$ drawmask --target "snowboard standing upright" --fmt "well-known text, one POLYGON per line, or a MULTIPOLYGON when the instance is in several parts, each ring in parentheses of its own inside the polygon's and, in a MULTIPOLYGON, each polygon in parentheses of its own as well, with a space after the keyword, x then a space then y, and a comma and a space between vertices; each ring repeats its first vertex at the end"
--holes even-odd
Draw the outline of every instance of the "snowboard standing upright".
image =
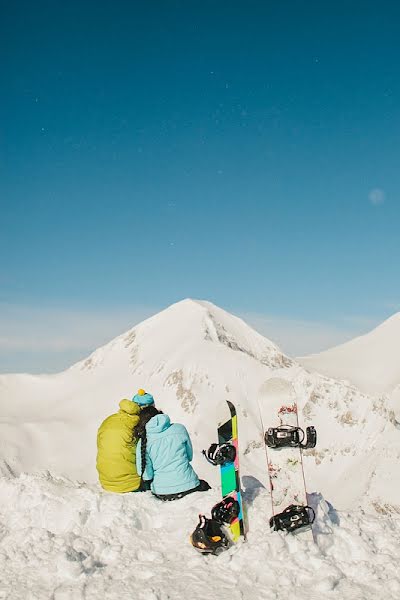
POLYGON ((199 523, 191 535, 190 540, 195 549, 204 554, 218 554, 231 546, 233 542, 237 542, 241 538, 246 539, 247 526, 240 480, 239 460, 238 430, 236 409, 231 401, 220 401, 217 406, 217 423, 218 443, 212 443, 208 450, 203 450, 203 454, 210 463, 220 468, 222 500, 212 507, 210 520, 203 514, 199 514, 199 523))
POLYGON ((231 444, 235 449, 235 457, 233 462, 227 462, 220 466, 221 486, 221 491, 223 499, 231 497, 239 503, 239 515, 230 523, 229 528, 233 541, 237 541, 240 536, 246 537, 246 527, 244 511, 243 498, 240 479, 239 460, 238 429, 236 409, 232 402, 228 401, 223 401, 218 404, 217 416, 218 418, 218 443, 220 447, 223 444, 231 444))
MULTIPOLYGON (((300 532, 309 539, 313 539, 312 531, 310 526, 297 528, 299 521, 299 513, 304 512, 303 519, 313 521, 313 511, 307 507, 307 497, 302 458, 302 452, 301 443, 296 445, 292 439, 293 446, 278 447, 285 436, 298 436, 302 443, 303 434, 299 427, 296 396, 295 390, 290 382, 277 378, 271 378, 262 385, 259 392, 259 403, 264 439, 267 443, 272 444, 275 436, 275 447, 265 446, 271 495, 271 517, 270 524, 275 529, 282 528, 276 525, 279 521, 279 515, 284 515, 283 519, 290 525, 286 530, 300 532), (290 513, 289 507, 296 507, 296 509, 290 513)), ((315 429, 311 427, 307 429, 315 435, 314 446, 316 439, 315 429)))
POLYGON ((246 528, 243 501, 243 496, 240 482, 239 459, 239 443, 237 417, 235 406, 228 400, 221 402, 218 406, 218 444, 232 444, 236 451, 234 461, 226 463, 220 467, 221 473, 221 492, 224 499, 230 496, 239 503, 240 510, 238 516, 229 526, 233 541, 237 541, 241 535, 246 539, 246 528))

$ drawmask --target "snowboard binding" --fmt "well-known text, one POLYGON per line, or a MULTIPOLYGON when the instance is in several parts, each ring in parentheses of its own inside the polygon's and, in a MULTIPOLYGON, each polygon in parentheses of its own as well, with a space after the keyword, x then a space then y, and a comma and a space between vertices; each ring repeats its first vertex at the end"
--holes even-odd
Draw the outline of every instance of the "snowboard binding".
POLYGON ((229 524, 233 522, 239 516, 240 512, 240 507, 239 502, 230 496, 228 496, 218 503, 212 508, 211 513, 212 519, 221 524, 229 524))
POLYGON ((213 443, 206 452, 204 449, 202 452, 208 462, 215 466, 221 466, 227 463, 233 463, 236 457, 236 448, 232 444, 228 443, 219 444, 213 443))
POLYGON ((203 515, 199 515, 199 523, 190 537, 190 541, 196 550, 203 554, 209 554, 218 555, 230 546, 231 544, 228 538, 223 531, 220 523, 213 518, 209 519, 203 515))
POLYGON ((300 528, 311 526, 315 518, 315 512, 310 506, 290 505, 283 512, 272 517, 269 522, 271 529, 275 531, 283 531, 292 532, 300 528))
POLYGON ((295 427, 287 425, 282 425, 275 428, 269 428, 265 434, 265 442, 268 447, 277 449, 287 447, 299 447, 303 449, 314 448, 317 441, 317 434, 315 429, 312 425, 306 428, 306 433, 299 427, 295 427))

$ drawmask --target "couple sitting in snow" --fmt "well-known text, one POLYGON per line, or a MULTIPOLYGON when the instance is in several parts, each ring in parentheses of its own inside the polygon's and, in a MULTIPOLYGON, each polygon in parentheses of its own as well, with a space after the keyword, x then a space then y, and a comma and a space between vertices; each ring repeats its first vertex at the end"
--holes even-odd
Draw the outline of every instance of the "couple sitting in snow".
POLYGON ((97 437, 97 468, 101 485, 105 490, 119 493, 151 490, 154 495, 163 500, 175 500, 195 491, 205 491, 211 488, 206 481, 200 480, 190 464, 193 456, 192 444, 186 428, 182 424, 171 423, 167 415, 156 409, 152 395, 140 389, 132 400, 121 400, 119 412, 108 417, 100 426, 97 437))

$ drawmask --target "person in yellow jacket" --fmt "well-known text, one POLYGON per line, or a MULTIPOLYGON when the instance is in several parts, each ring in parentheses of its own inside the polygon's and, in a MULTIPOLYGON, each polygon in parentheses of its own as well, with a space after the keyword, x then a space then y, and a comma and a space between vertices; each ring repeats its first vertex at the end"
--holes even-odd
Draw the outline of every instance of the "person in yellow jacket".
POLYGON ((133 436, 133 431, 139 421, 139 415, 142 407, 154 404, 154 398, 143 390, 139 390, 132 400, 123 399, 119 404, 120 409, 118 413, 112 415, 105 419, 99 428, 97 436, 97 456, 96 467, 98 471, 100 483, 105 490, 118 493, 141 491, 141 478, 136 469, 136 442, 133 436))

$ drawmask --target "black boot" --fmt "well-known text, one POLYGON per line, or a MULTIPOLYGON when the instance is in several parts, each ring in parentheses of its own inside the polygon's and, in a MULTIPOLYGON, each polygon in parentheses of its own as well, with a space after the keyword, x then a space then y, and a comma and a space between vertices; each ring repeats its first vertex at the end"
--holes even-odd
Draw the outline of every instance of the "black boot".
POLYGON ((199 515, 199 523, 190 538, 191 542, 195 549, 204 554, 211 554, 218 555, 230 546, 230 542, 229 540, 223 531, 220 524, 213 519, 208 519, 203 515, 199 515))

